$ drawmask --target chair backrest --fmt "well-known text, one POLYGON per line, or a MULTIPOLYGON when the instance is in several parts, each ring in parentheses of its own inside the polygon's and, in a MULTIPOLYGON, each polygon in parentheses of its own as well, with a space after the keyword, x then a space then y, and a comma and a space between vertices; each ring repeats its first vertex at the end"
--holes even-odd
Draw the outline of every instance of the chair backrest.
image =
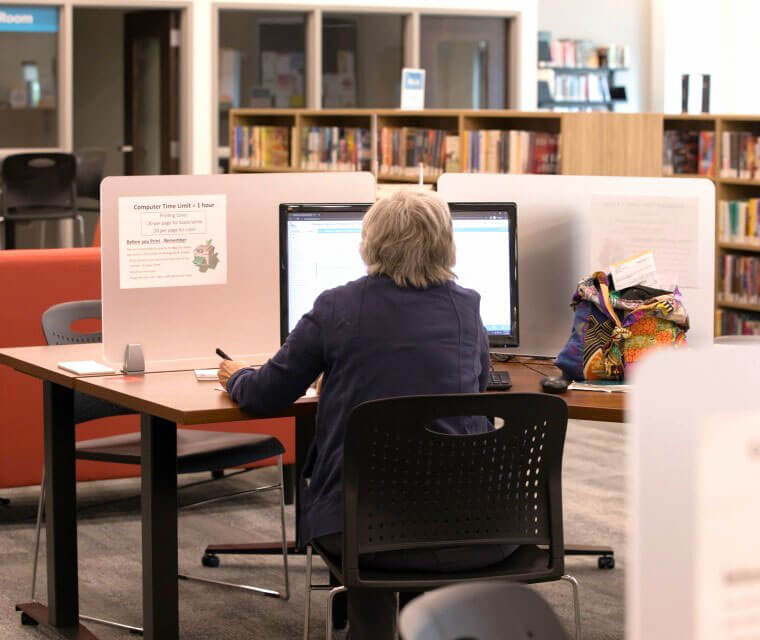
POLYGON ((549 544, 553 561, 561 567, 564 550, 562 532, 561 479, 562 456, 567 420, 567 406, 561 398, 544 394, 488 393, 391 398, 363 403, 352 411, 345 431, 343 469, 344 515, 344 550, 343 567, 348 581, 358 580, 359 554, 422 547, 482 544, 549 544), (435 420, 456 416, 487 416, 503 418, 505 426, 486 433, 470 435, 453 435, 434 432, 429 427, 435 420))
POLYGON ((101 300, 84 300, 57 304, 47 309, 42 316, 42 326, 46 341, 50 345, 57 345, 81 343, 93 343, 102 342, 102 331, 83 333, 72 330, 71 326, 73 322, 86 319, 100 319, 102 315, 101 300))
POLYGON ((106 158, 106 151, 99 149, 90 149, 75 152, 76 164, 76 177, 77 195, 80 197, 91 198, 97 200, 100 198, 100 184, 102 180, 106 158))
POLYGON ((475 582, 458 584, 434 590, 417 597, 404 607, 400 614, 399 629, 403 640, 504 640, 529 638, 535 640, 568 640, 557 616, 547 602, 535 591, 521 584, 505 582, 475 582))
POLYGON ((9 155, 2 162, 2 177, 3 189, 2 193, 3 211, 8 214, 8 210, 39 207, 69 209, 75 207, 76 189, 76 161, 72 154, 52 152, 48 153, 29 153, 9 155))

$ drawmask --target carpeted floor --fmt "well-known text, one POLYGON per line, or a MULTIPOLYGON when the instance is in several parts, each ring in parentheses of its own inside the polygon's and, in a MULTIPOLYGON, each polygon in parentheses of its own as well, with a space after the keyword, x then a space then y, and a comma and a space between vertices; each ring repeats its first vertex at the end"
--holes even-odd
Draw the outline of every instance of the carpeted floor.
MULTIPOLYGON (((566 543, 612 544, 616 551, 616 569, 598 571, 595 558, 569 558, 565 569, 579 579, 585 640, 609 640, 623 638, 623 598, 626 509, 624 492, 625 444, 624 425, 574 421, 569 426, 565 452, 564 493, 565 537, 566 543)), ((125 623, 141 624, 140 559, 139 481, 132 479, 79 485, 79 552, 81 613, 113 618, 125 623), (120 503, 103 506, 106 500, 121 499, 120 503)), ((179 582, 181 638, 189 640, 278 639, 299 639, 303 631, 304 559, 300 556, 290 558, 291 600, 286 602, 201 583, 179 582)), ((179 528, 180 566, 183 571, 230 581, 250 582, 278 589, 282 585, 281 559, 277 557, 223 558, 220 569, 202 568, 199 561, 206 542, 243 542, 274 538, 278 533, 277 493, 271 491, 261 496, 242 498, 181 512, 179 528)), ((0 637, 4 640, 42 638, 41 633, 20 625, 13 603, 28 600, 37 488, 0 491, 0 495, 12 499, 11 507, 0 507, 0 637)), ((179 493, 182 501, 267 483, 275 477, 270 469, 179 493)), ((569 585, 565 582, 534 587, 549 600, 570 633, 572 629, 572 599, 569 585)), ((324 593, 317 592, 312 600, 312 639, 324 639, 324 593)), ((103 640, 133 638, 129 633, 91 623, 90 628, 103 640)), ((37 598, 45 599, 44 545, 37 598)), ((320 564, 315 579, 324 578, 325 572, 320 564)), ((292 511, 289 507, 288 528, 292 532, 292 511)))

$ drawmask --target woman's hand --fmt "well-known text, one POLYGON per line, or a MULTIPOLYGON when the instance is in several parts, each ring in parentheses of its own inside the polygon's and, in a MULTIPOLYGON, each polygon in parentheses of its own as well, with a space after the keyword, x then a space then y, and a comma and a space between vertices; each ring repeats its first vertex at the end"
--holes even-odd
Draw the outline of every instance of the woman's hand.
POLYGON ((229 360, 222 360, 219 366, 218 374, 218 378, 223 387, 227 390, 227 383, 230 377, 238 370, 248 367, 247 363, 241 361, 229 360))

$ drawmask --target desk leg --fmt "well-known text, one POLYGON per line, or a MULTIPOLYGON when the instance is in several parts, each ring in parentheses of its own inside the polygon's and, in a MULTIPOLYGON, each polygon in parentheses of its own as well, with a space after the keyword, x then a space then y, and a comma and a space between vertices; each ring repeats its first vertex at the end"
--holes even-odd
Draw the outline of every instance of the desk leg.
POLYGON ((153 416, 142 415, 141 421, 142 443, 142 544, 143 566, 143 623, 145 640, 176 640, 179 634, 178 611, 178 569, 176 439, 176 424, 153 416))
MULTIPOLYGON (((296 531, 295 541, 289 540, 288 545, 289 553, 304 553, 304 549, 298 543, 298 538, 300 527, 300 511, 299 506, 301 502, 300 489, 300 480, 306 460, 308 450, 315 435, 315 415, 297 417, 295 421, 295 461, 291 475, 295 475, 295 521, 296 531)), ((281 554, 281 543, 276 540, 256 543, 238 544, 214 544, 207 546, 203 556, 226 554, 231 555, 248 555, 281 554)), ((291 481, 286 474, 285 483, 291 481)))
POLYGON ((96 639, 87 629, 79 624, 76 513, 76 489, 74 395, 74 390, 46 381, 43 384, 44 427, 44 449, 47 484, 46 509, 48 606, 33 602, 17 604, 16 609, 22 612, 22 624, 38 624, 57 638, 96 639))

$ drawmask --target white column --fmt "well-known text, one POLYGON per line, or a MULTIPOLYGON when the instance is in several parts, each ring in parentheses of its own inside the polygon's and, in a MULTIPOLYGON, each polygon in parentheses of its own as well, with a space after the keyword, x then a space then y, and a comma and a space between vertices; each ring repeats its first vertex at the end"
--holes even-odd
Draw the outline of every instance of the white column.
POLYGON ((305 45, 306 69, 306 108, 321 108, 322 104, 322 9, 316 9, 306 14, 306 41, 305 45))

